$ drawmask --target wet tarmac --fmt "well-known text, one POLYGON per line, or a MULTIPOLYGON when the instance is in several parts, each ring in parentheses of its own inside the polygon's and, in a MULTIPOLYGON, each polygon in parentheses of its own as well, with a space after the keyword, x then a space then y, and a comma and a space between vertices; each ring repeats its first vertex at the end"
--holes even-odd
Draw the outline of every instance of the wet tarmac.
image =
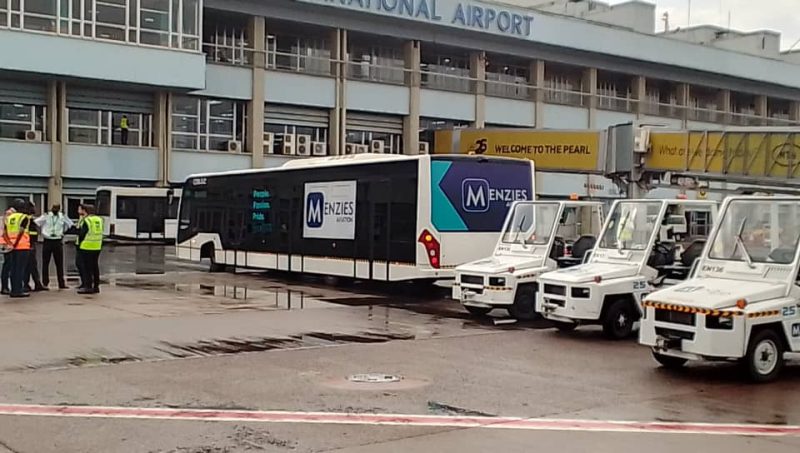
MULTIPOLYGON (((72 290, 37 293, 23 302, 0 298, 0 404, 40 404, 301 411, 331 413, 414 414, 453 417, 548 417, 573 419, 800 425, 800 366, 789 366, 780 381, 766 386, 747 385, 735 365, 691 366, 678 373, 657 368, 646 350, 631 342, 607 342, 598 329, 583 329, 567 334, 548 329, 546 323, 494 325, 507 315, 499 310, 492 319, 474 320, 447 296, 447 288, 351 283, 333 286, 318 278, 246 271, 233 274, 209 274, 200 266, 176 261, 169 246, 120 246, 103 252, 103 284, 100 296, 78 296, 72 290), (354 375, 395 376, 388 382, 356 382, 354 375)), ((62 419, 0 415, 0 452, 94 451, 157 452, 299 451, 531 451, 531 445, 543 445, 535 451, 700 451, 800 451, 800 441, 793 437, 762 439, 738 436, 533 432, 414 427, 229 423, 104 419, 62 419)))

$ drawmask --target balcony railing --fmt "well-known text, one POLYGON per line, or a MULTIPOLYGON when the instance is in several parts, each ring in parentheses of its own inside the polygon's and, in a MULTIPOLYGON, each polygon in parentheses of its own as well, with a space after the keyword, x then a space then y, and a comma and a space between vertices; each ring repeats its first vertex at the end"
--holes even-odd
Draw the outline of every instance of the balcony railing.
MULTIPOLYGON (((340 70, 346 79, 408 86, 414 84, 430 89, 466 93, 477 93, 481 85, 485 87, 483 91, 487 96, 532 101, 536 99, 537 92, 541 90, 541 98, 546 103, 588 108, 593 95, 585 92, 534 86, 519 81, 491 80, 480 80, 460 74, 448 73, 449 68, 444 67, 415 72, 404 67, 377 64, 367 61, 340 61, 324 55, 310 55, 270 51, 263 51, 263 58, 256 59, 257 52, 251 48, 213 45, 207 43, 202 46, 209 62, 242 66, 253 66, 258 59, 264 61, 266 69, 332 77, 340 70)), ((647 115, 689 120, 703 122, 742 126, 799 126, 800 122, 781 116, 766 118, 750 113, 726 112, 703 108, 682 106, 671 103, 656 103, 629 98, 595 94, 597 109, 629 113, 639 112, 647 115)))

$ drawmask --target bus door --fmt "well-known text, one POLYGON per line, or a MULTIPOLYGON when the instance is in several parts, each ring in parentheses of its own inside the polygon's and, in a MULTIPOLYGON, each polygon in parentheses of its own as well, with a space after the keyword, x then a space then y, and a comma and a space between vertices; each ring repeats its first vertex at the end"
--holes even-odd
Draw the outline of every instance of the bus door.
MULTIPOLYGON (((369 223, 371 230, 367 241, 356 241, 357 247, 368 247, 369 273, 369 279, 388 280, 390 250, 391 216, 392 183, 388 178, 371 181, 368 188, 369 212, 369 223), (385 270, 377 269, 374 264, 377 261, 385 264, 385 270)), ((362 254, 356 249, 357 256, 362 254)))

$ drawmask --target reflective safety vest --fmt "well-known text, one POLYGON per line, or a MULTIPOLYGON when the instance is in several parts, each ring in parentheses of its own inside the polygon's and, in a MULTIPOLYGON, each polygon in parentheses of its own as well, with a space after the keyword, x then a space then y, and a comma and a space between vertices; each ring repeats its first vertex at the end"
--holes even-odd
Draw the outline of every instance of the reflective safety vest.
POLYGON ((84 238, 80 243, 79 247, 81 250, 92 251, 99 251, 102 249, 103 237, 103 221, 101 217, 94 215, 89 215, 79 221, 79 229, 84 225, 82 224, 87 224, 88 228, 88 232, 84 238))
POLYGON ((9 240, 8 246, 12 247, 16 244, 15 250, 30 250, 31 248, 29 227, 31 221, 30 216, 20 213, 14 213, 6 217, 5 222, 5 230, 9 240), (27 224, 25 228, 22 228, 22 224, 27 218, 27 224))
POLYGON ((128 129, 129 127, 127 118, 121 118, 120 123, 120 129, 128 129))

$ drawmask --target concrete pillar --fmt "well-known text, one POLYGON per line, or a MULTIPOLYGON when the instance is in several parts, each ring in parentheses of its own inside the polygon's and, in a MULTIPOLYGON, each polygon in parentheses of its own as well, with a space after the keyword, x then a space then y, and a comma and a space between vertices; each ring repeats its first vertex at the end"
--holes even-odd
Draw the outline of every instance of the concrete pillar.
POLYGON ((677 87, 677 99, 678 105, 682 107, 680 114, 680 119, 682 120, 684 128, 688 128, 689 109, 690 91, 690 85, 685 83, 680 83, 677 87))
POLYGON ((646 100, 646 85, 647 81, 644 76, 634 76, 632 80, 632 94, 636 102, 634 112, 636 115, 637 119, 641 119, 646 112, 646 107, 644 107, 646 100))
POLYGON ((475 119, 472 124, 473 127, 482 128, 485 126, 485 107, 486 87, 485 83, 486 77, 486 55, 484 51, 470 52, 470 76, 473 80, 475 103, 475 119))
POLYGON ((151 132, 153 136, 153 141, 152 146, 158 150, 158 159, 157 182, 158 186, 164 187, 169 185, 169 156, 171 148, 170 132, 171 130, 171 113, 169 110, 169 92, 156 92, 154 95, 154 102, 153 129, 151 132))
POLYGON ((252 16, 250 20, 249 36, 253 44, 252 95, 247 107, 246 140, 246 148, 251 154, 251 168, 263 168, 264 154, 264 124, 266 60, 266 33, 265 18, 261 16, 252 16))
POLYGON ((731 91, 727 89, 720 89, 717 95, 717 110, 722 112, 717 119, 717 122, 724 124, 730 123, 731 101, 731 91))
MULTIPOLYGON (((405 67, 407 71, 405 75, 405 82, 409 89, 409 114, 404 117, 403 126, 403 134, 404 154, 411 155, 419 153, 420 106, 421 85, 420 62, 420 42, 416 40, 405 42, 404 49, 405 67)), ((432 151, 433 143, 429 143, 429 151, 432 151)))
POLYGON ((530 63, 529 70, 529 84, 534 87, 533 98, 535 127, 540 129, 543 128, 544 110, 544 102, 545 98, 544 94, 545 74, 545 61, 541 60, 535 60, 530 63))
POLYGON ((335 82, 335 104, 329 115, 329 155, 339 155, 344 154, 346 137, 346 77, 348 53, 347 50, 347 30, 337 29, 331 31, 331 56, 335 60, 333 73, 335 82))
POLYGON ((800 102, 798 101, 791 101, 790 106, 790 119, 795 122, 800 122, 800 102))
POLYGON ((755 109, 756 115, 760 117, 766 119, 760 123, 763 125, 766 124, 766 120, 769 116, 768 105, 768 100, 767 96, 762 95, 758 95, 755 99, 755 109))
POLYGON ((597 108, 597 68, 587 68, 583 71, 582 82, 582 91, 588 95, 588 102, 586 106, 589 110, 588 127, 591 129, 595 127, 595 120, 597 108))
MULTIPOLYGON (((61 204, 63 199, 63 158, 64 148, 68 138, 68 121, 66 113, 66 84, 62 82, 49 81, 47 88, 47 114, 45 119, 47 134, 43 139, 50 142, 51 148, 51 170, 48 182, 48 200, 51 205, 55 203, 61 204)), ((43 211, 49 208, 42 206, 43 211)))

